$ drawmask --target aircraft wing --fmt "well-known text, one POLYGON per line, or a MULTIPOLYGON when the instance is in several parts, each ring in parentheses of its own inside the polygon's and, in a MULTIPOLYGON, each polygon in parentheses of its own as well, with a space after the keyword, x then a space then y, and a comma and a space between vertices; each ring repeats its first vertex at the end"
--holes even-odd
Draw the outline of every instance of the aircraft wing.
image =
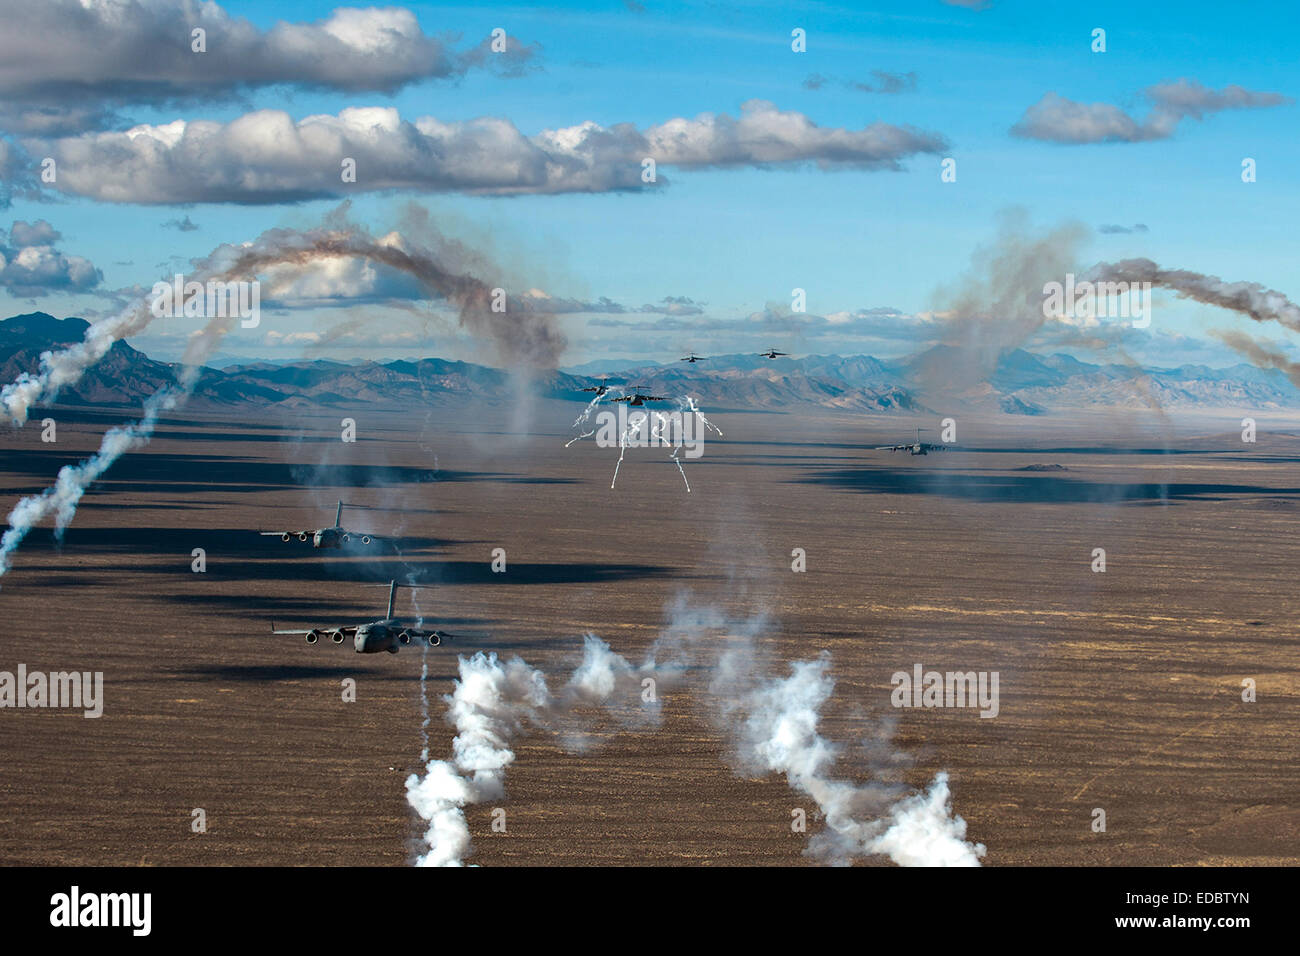
POLYGON ((273 621, 270 629, 273 635, 296 635, 300 636, 315 633, 323 636, 336 632, 341 632, 347 637, 354 636, 358 626, 352 625, 303 629, 276 629, 273 621))
POLYGON ((438 642, 457 639, 457 635, 452 634, 438 629, 418 629, 410 628, 406 630, 414 637, 418 639, 428 640, 430 638, 437 638, 438 642))
POLYGON ((884 450, 897 451, 912 447, 909 445, 889 445, 887 446, 875 446, 873 450, 884 450))
POLYGON ((263 536, 276 536, 281 537, 286 534, 295 537, 303 535, 311 536, 315 534, 314 530, 290 530, 286 531, 268 531, 258 532, 263 536))

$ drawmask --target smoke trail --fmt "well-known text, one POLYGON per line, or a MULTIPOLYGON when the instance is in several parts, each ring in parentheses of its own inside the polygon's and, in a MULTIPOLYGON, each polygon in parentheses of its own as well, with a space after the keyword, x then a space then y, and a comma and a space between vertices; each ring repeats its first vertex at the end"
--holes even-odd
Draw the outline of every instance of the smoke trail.
POLYGON ((811 839, 805 853, 823 863, 846 864, 859 857, 882 854, 902 866, 976 866, 986 851, 984 845, 967 843, 965 821, 951 812, 946 772, 938 774, 925 794, 907 794, 896 785, 873 781, 857 784, 836 777, 833 770, 840 749, 817 730, 823 705, 832 697, 831 656, 825 651, 815 659, 792 663, 787 677, 773 677, 755 638, 768 625, 764 617, 748 622, 730 622, 713 611, 700 613, 679 602, 673 614, 681 620, 674 626, 676 646, 709 645, 708 632, 720 632, 728 641, 715 666, 709 690, 715 701, 715 721, 732 740, 736 769, 741 772, 778 772, 784 774, 791 788, 814 799, 827 827, 811 839))
MULTIPOLYGON (((213 251, 188 281, 223 282, 255 276, 273 266, 306 266, 338 256, 365 258, 413 275, 430 292, 459 307, 461 324, 475 334, 486 334, 511 362, 554 366, 565 346, 564 336, 554 327, 553 317, 523 299, 505 299, 479 279, 447 270, 428 251, 409 251, 373 239, 356 225, 347 229, 325 228, 304 232, 273 228, 236 252, 232 263, 228 246, 213 251)), ((58 513, 59 531, 68 525, 86 488, 127 451, 149 443, 159 413, 179 406, 189 397, 198 381, 197 368, 241 319, 237 316, 213 316, 191 336, 181 362, 183 370, 174 387, 165 388, 145 402, 145 417, 135 425, 107 432, 98 454, 80 465, 64 467, 54 486, 41 495, 21 500, 10 515, 10 526, 0 545, 0 576, 8 569, 10 556, 34 524, 53 511, 58 513)), ((144 330, 156 316, 143 298, 113 317, 88 326, 82 341, 64 350, 42 353, 37 374, 25 373, 0 390, 0 402, 16 425, 24 424, 33 404, 54 399, 62 388, 73 385, 123 337, 144 330)))
POLYGON ((272 266, 287 265, 307 266, 322 260, 334 258, 363 258, 409 274, 434 297, 444 299, 458 309, 459 324, 476 338, 493 344, 498 357, 508 368, 557 369, 568 341, 555 322, 555 314, 546 310, 546 299, 508 295, 475 276, 452 271, 439 261, 435 251, 413 248, 375 240, 359 226, 353 225, 344 230, 326 229, 303 232, 281 229, 270 230, 234 260, 229 270, 237 274, 251 274, 272 266))
POLYGON ((510 745, 526 722, 540 722, 540 714, 553 704, 543 674, 516 657, 502 665, 494 654, 479 653, 459 661, 460 678, 453 694, 448 697, 448 717, 458 732, 452 743, 453 759, 428 762, 423 779, 414 773, 406 780, 407 800, 428 824, 425 839, 430 849, 416 861, 419 866, 459 865, 470 850, 470 833, 462 807, 504 796, 504 773, 515 757, 510 745))
POLYGON ((41 493, 21 499, 10 512, 7 519, 8 528, 0 539, 0 577, 10 569, 12 555, 34 527, 51 514, 55 514, 55 535, 58 540, 76 515, 76 510, 88 487, 126 452, 148 444, 161 414, 176 407, 187 397, 194 376, 183 376, 181 388, 163 387, 145 402, 143 416, 137 423, 111 428, 103 436, 99 450, 91 457, 75 465, 65 465, 59 472, 53 485, 41 493))
POLYGON ((612 387, 603 394, 597 394, 585 407, 582 413, 577 417, 573 423, 572 428, 579 428, 589 419, 596 405, 613 390, 612 387))
MULTIPOLYGON (((543 674, 516 656, 502 664, 494 653, 459 658, 459 679, 452 694, 444 697, 449 706, 447 718, 458 731, 452 743, 453 759, 428 761, 423 776, 411 774, 406 781, 407 801, 428 825, 424 837, 429 849, 416 860, 418 866, 459 866, 471 850, 470 834, 463 807, 505 797, 504 774, 515 758, 512 742, 528 726, 546 729, 560 736, 561 742, 570 751, 584 750, 589 742, 577 720, 576 708, 596 706, 616 707, 620 698, 627 698, 630 686, 640 686, 636 670, 593 634, 584 639, 583 658, 558 698, 551 694, 543 674)), ((642 710, 638 721, 658 721, 657 704, 642 710)))
MULTIPOLYGON (((198 264, 186 280, 201 283, 248 279, 278 265, 305 267, 334 258, 363 258, 411 275, 434 298, 443 299, 457 308, 460 327, 492 344, 498 357, 510 368, 556 368, 568 343, 549 312, 545 311, 545 300, 508 295, 473 276, 452 271, 439 262, 435 251, 396 246, 391 239, 375 240, 359 225, 351 224, 301 231, 277 228, 262 233, 255 241, 239 247, 221 246, 198 264)), ((0 403, 16 424, 24 424, 34 403, 53 400, 62 388, 76 384, 88 369, 105 356, 114 342, 144 331, 155 319, 149 296, 136 301, 116 315, 89 325, 81 342, 62 350, 42 353, 38 373, 24 373, 0 391, 0 403)), ((205 356, 212 352, 207 336, 223 337, 238 317, 211 321, 190 344, 186 355, 205 356)))
POLYGON ((783 773, 792 789, 813 798, 827 826, 810 841, 807 854, 828 863, 847 864, 857 857, 883 853, 902 866, 976 866, 985 852, 983 845, 966 843, 966 821, 951 815, 946 774, 937 775, 928 794, 912 794, 888 806, 890 799, 897 796, 896 788, 878 783, 854 784, 832 776, 838 748, 817 731, 821 708, 830 697, 835 683, 829 677, 830 657, 824 653, 817 659, 792 663, 788 677, 764 679, 737 697, 727 699, 725 704, 740 720, 740 755, 743 765, 783 773))
MULTIPOLYGON (((429 645, 427 641, 421 641, 422 652, 420 685, 421 707, 421 736, 422 742, 420 763, 427 763, 429 759, 429 728, 431 721, 427 689, 428 673, 428 655, 429 645)), ((417 627, 421 626, 421 622, 417 622, 417 627)))
POLYGON ((719 437, 723 437, 723 432, 706 417, 698 407, 696 401, 693 397, 688 395, 678 400, 679 404, 683 411, 689 411, 696 416, 696 417, 705 428, 705 434, 709 428, 716 432, 719 437))
POLYGON ((973 256, 973 269, 955 288, 939 290, 944 311, 949 314, 940 336, 943 344, 962 351, 958 359, 946 353, 922 353, 916 374, 935 392, 960 392, 986 381, 995 370, 1003 353, 1024 343, 1044 325, 1043 288, 1048 281, 1061 281, 1071 269, 1088 231, 1081 223, 1068 223, 1040 235, 1031 235, 1027 216, 1020 209, 1003 213, 998 234, 992 245, 978 249, 973 256))
MULTIPOLYGON (((657 442, 668 443, 663 440, 664 431, 668 426, 668 418, 657 411, 653 413, 657 423, 651 428, 650 437, 652 445, 657 442)), ((678 454, 683 446, 684 436, 683 440, 678 442, 672 449, 670 453, 670 458, 678 468, 685 485, 687 493, 691 492, 690 486, 681 461, 678 454)))
MULTIPOLYGON (((1153 285, 1168 289, 1180 297, 1229 310, 1248 317, 1257 322, 1276 322, 1290 330, 1300 332, 1300 307, 1283 293, 1254 282, 1227 282, 1216 276, 1185 270, 1163 269, 1149 259, 1140 258, 1098 264, 1092 272, 1101 281, 1149 282, 1153 285)), ((1300 366, 1282 353, 1267 347, 1243 332, 1214 330, 1209 333, 1260 368, 1282 370, 1296 387, 1300 387, 1300 366)))
POLYGON ((1127 382, 1146 405, 1165 419, 1165 415, 1140 364, 1125 353, 1121 341, 1113 335, 1102 335, 1046 318, 1044 311, 1044 288, 1049 282, 1062 283, 1073 270, 1090 231, 1080 222, 1068 222, 1043 233, 1033 233, 1025 211, 1014 208, 1003 213, 995 240, 972 254, 972 269, 952 287, 940 289, 936 296, 943 319, 937 339, 941 347, 923 351, 911 359, 918 380, 926 390, 940 396, 969 396, 969 390, 989 382, 1005 354, 1028 343, 1048 327, 1055 345, 1063 347, 1115 353, 1134 374, 1127 382))
POLYGON ((1209 334, 1246 358, 1257 367, 1263 369, 1275 369, 1283 371, 1296 388, 1300 388, 1300 363, 1293 362, 1282 352, 1265 347, 1244 333, 1230 330, 1211 330, 1209 334))
MULTIPOLYGON (((128 451, 148 445, 161 414, 181 406, 189 397, 198 382, 200 363, 214 350, 240 317, 216 316, 191 336, 182 359, 182 370, 173 386, 163 386, 144 402, 142 419, 133 424, 107 430, 95 455, 77 465, 64 466, 57 475, 55 484, 40 494, 21 499, 8 516, 8 528, 0 540, 0 577, 9 569, 12 555, 34 526, 53 512, 56 517, 55 535, 58 539, 75 517, 76 510, 88 487, 128 451)), ((41 376, 20 378, 0 395, 16 422, 22 424, 32 401, 69 382, 68 376, 81 373, 95 361, 92 356, 112 346, 104 344, 109 333, 94 334, 94 326, 88 329, 82 343, 60 353, 44 353, 41 376)))
POLYGON ((504 796, 504 770, 514 761, 513 742, 527 726, 539 727, 557 736, 567 751, 582 750, 590 743, 588 708, 631 715, 630 725, 658 725, 657 693, 648 701, 639 691, 648 676, 661 688, 672 687, 690 673, 705 681, 711 717, 732 748, 737 773, 783 772, 792 789, 815 800, 827 827, 810 841, 806 853, 824 863, 847 863, 864 856, 885 855, 899 865, 978 865, 985 846, 967 842, 965 821, 952 813, 947 773, 939 773, 923 793, 882 782, 852 783, 833 776, 838 747, 819 733, 820 713, 833 691, 829 654, 791 664, 787 677, 772 677, 757 636, 769 625, 765 616, 735 623, 713 608, 692 608, 683 598, 671 609, 669 621, 641 668, 635 668, 594 635, 586 636, 582 660, 558 697, 551 694, 543 674, 516 657, 502 665, 494 654, 460 659, 460 679, 448 700, 448 718, 456 729, 452 761, 428 761, 424 777, 412 773, 406 783, 408 801, 427 823, 428 851, 417 860, 418 865, 459 865, 471 849, 464 806, 504 796))
MULTIPOLYGON (((639 435, 642 426, 649 423, 648 443, 652 445, 659 444, 671 447, 669 458, 678 468, 688 494, 691 490, 679 453, 684 446, 686 434, 683 426, 681 438, 674 447, 670 439, 665 439, 665 432, 670 423, 666 415, 652 409, 644 413, 629 413, 627 426, 619 436, 619 455, 611 482, 611 490, 615 486, 628 443, 639 435)), ((706 434, 711 428, 720 438, 723 432, 703 414, 692 396, 688 395, 674 399, 681 412, 691 414, 706 434)), ((588 420, 595 405, 604 396, 596 396, 574 422, 572 427, 577 428, 588 420)), ((580 433, 566 441, 565 448, 598 433, 601 429, 597 428, 580 433)))
POLYGON ((1149 282, 1153 285, 1168 289, 1180 297, 1216 306, 1248 316, 1258 322, 1275 321, 1294 331, 1300 332, 1300 307, 1284 294, 1254 282, 1227 282, 1215 276, 1187 270, 1163 269, 1150 259, 1136 258, 1113 263, 1102 263, 1094 267, 1093 274, 1102 281, 1149 282))
POLYGON ((614 471, 611 482, 611 491, 615 486, 620 467, 624 459, 627 440, 639 434, 641 426, 648 421, 648 414, 643 413, 639 417, 629 414, 627 426, 620 435, 619 442, 620 453, 614 471))

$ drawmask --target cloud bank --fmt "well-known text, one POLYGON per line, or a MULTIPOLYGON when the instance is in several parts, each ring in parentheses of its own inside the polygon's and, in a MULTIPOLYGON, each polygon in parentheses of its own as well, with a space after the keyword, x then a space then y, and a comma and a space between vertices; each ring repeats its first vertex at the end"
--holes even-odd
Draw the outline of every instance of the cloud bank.
POLYGON ((947 145, 940 135, 879 121, 859 130, 821 127, 799 112, 781 110, 767 101, 744 102, 738 117, 707 112, 692 119, 677 118, 640 130, 628 122, 606 127, 591 121, 527 136, 502 117, 444 123, 430 116, 406 121, 395 108, 351 107, 335 115, 313 115, 297 121, 281 110, 256 110, 227 123, 197 120, 23 141, 29 155, 55 157, 58 169, 57 190, 106 202, 147 204, 220 203, 288 203, 374 191, 457 192, 486 195, 589 193, 652 188, 666 181, 643 182, 643 160, 681 169, 815 165, 823 169, 899 170, 906 156, 942 152, 947 145), (345 181, 344 160, 355 161, 355 182, 345 181))
POLYGON ((1279 93, 1250 91, 1234 84, 1217 91, 1185 78, 1148 87, 1143 94, 1153 105, 1146 117, 1138 120, 1116 105, 1104 103, 1079 103, 1050 91, 1029 108, 1011 130, 1013 136, 1061 144, 1130 143, 1167 139, 1173 135, 1181 121, 1187 118, 1201 120, 1210 114, 1227 110, 1273 107, 1292 101, 1279 93))
POLYGON ((113 125, 118 110, 131 104, 155 106, 227 100, 259 88, 283 85, 343 92, 392 92, 423 79, 456 77, 474 68, 491 68, 506 74, 519 73, 535 57, 536 49, 507 36, 503 53, 490 53, 487 39, 477 46, 461 49, 423 32, 413 13, 400 7, 338 8, 326 19, 308 23, 279 22, 266 31, 214 4, 175 0, 0 0, 0 124, 8 129, 46 136, 113 125), (204 30, 202 53, 195 50, 194 30, 204 30))

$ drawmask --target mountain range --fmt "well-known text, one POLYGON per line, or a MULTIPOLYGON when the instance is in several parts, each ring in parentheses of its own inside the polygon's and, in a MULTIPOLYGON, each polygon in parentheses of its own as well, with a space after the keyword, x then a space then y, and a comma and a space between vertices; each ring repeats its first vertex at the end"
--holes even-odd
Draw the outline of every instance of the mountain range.
MULTIPOLYGON (((746 354, 713 356, 698 364, 587 363, 579 369, 534 373, 524 387, 528 396, 586 402, 582 388, 601 383, 635 385, 668 396, 692 395, 703 407, 774 409, 812 407, 886 413, 932 411, 925 401, 945 379, 944 370, 968 370, 968 357, 957 347, 939 345, 904 360, 886 361, 865 355, 768 358, 746 354)), ((1191 364, 1169 369, 1139 369, 1125 364, 1089 364, 1067 354, 1040 355, 1014 348, 1003 352, 983 379, 943 398, 1011 414, 1039 415, 1079 408, 1124 405, 1136 407, 1277 409, 1300 407, 1300 391, 1280 372, 1240 363, 1223 369, 1191 364)), ((195 393, 196 401, 218 405, 336 406, 367 402, 390 404, 518 401, 521 387, 507 372, 474 363, 431 359, 345 362, 321 359, 285 363, 255 362, 202 370, 195 393)), ((176 381, 181 366, 152 359, 122 340, 74 386, 64 389, 58 401, 74 404, 136 406, 161 386, 176 381)), ((89 323, 79 318, 58 319, 39 311, 0 321, 0 382, 38 369, 41 352, 80 341, 89 323)))

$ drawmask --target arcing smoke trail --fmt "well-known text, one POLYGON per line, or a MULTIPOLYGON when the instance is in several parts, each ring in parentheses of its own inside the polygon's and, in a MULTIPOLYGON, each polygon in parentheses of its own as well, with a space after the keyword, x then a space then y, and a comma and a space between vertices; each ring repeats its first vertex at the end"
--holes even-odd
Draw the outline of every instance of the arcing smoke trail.
MULTIPOLYGON (((783 772, 792 789, 815 800, 827 826, 809 842, 808 854, 824 862, 847 863, 861 856, 883 854, 900 865, 977 865, 986 848, 966 841, 966 823, 952 814, 947 774, 939 773, 925 792, 909 793, 899 786, 880 783, 855 784, 833 776, 838 747, 819 734, 820 711, 833 692, 829 654, 791 665, 788 677, 770 677, 755 636, 767 625, 763 617, 738 624, 711 609, 693 609, 681 601, 645 664, 636 669, 592 634, 585 639, 583 660, 558 698, 551 696, 543 674, 515 657, 503 665, 493 654, 460 659, 460 680, 450 697, 448 718, 456 728, 452 760, 428 762, 424 777, 413 774, 406 781, 408 800, 426 822, 428 851, 416 861, 421 865, 459 865, 471 847, 464 806, 503 796, 503 771, 514 761, 513 741, 528 725, 562 734, 567 749, 581 749, 582 708, 598 706, 608 711, 637 698, 643 678, 650 676, 662 687, 671 686, 693 671, 705 675, 713 719, 733 748, 737 773, 783 772), (654 656, 667 653, 671 659, 657 664, 654 656)), ((645 709, 641 719, 658 722, 658 710, 645 709)))
MULTIPOLYGON (((409 274, 435 297, 444 299, 458 308, 460 324, 472 333, 493 343, 500 358, 512 367, 556 368, 567 342, 550 314, 528 298, 495 296, 495 290, 473 276, 455 273, 441 265, 433 251, 418 249, 408 250, 374 239, 358 225, 304 231, 272 228, 244 247, 221 247, 197 265, 189 280, 200 282, 247 279, 272 266, 304 266, 334 258, 363 258, 409 274)), ((54 398, 62 388, 75 384, 117 341, 145 330, 155 318, 148 299, 143 297, 113 317, 91 324, 80 343, 63 350, 44 353, 38 374, 24 373, 0 391, 0 402, 16 424, 23 424, 33 403, 54 398)), ((213 342, 203 341, 208 334, 221 338, 237 318, 213 319, 190 345, 185 364, 210 354, 213 342)))
POLYGON ((435 297, 444 299, 458 308, 460 325, 476 337, 492 343, 500 360, 511 368, 556 369, 568 342, 554 321, 554 314, 529 298, 500 295, 487 283, 471 275, 453 272, 440 263, 432 250, 409 249, 374 240, 357 226, 344 230, 330 229, 300 233, 289 230, 271 230, 235 260, 230 269, 237 274, 250 274, 271 266, 290 265, 308 266, 322 260, 334 258, 364 258, 410 275, 435 297))
MULTIPOLYGON (((1091 271, 1098 281, 1150 282, 1154 286, 1168 289, 1180 297, 1230 310, 1261 323, 1272 321, 1300 333, 1300 307, 1283 293, 1254 282, 1227 282, 1218 277, 1187 270, 1164 269, 1149 259, 1140 258, 1100 264, 1091 271)), ((1280 352, 1268 348, 1241 331, 1212 332, 1228 346, 1243 355, 1259 368, 1282 370, 1296 386, 1300 388, 1300 364, 1293 362, 1280 352)))
POLYGON ((1092 272, 1101 281, 1149 282, 1153 285, 1168 289, 1180 296, 1240 313, 1260 322, 1275 321, 1294 331, 1300 332, 1300 308, 1284 294, 1253 282, 1227 282, 1217 277, 1188 270, 1163 269, 1149 259, 1138 258, 1097 265, 1092 272))
MULTIPOLYGON (((408 251, 373 240, 358 227, 309 231, 271 230, 237 252, 232 263, 223 246, 201 263, 190 281, 228 281, 252 277, 275 265, 303 266, 339 256, 365 258, 411 274, 427 289, 459 307, 461 324, 476 334, 486 333, 506 357, 518 363, 556 363, 566 343, 549 318, 521 299, 508 300, 506 313, 494 311, 494 291, 478 279, 444 269, 428 251, 408 251)), ((0 576, 8 569, 10 556, 36 523, 56 511, 59 531, 69 525, 85 489, 127 451, 149 443, 159 413, 176 408, 188 399, 198 380, 197 368, 214 350, 241 317, 213 316, 191 338, 182 359, 183 371, 175 386, 162 389, 145 402, 145 415, 138 424, 107 432, 96 455, 79 465, 62 468, 55 485, 41 495, 22 499, 9 515, 9 526, 0 545, 0 576)), ((38 374, 24 373, 0 391, 0 403, 16 425, 24 424, 34 403, 53 400, 62 388, 73 385, 121 339, 144 330, 156 316, 144 298, 112 317, 90 325, 80 342, 66 349, 43 353, 38 374)))

